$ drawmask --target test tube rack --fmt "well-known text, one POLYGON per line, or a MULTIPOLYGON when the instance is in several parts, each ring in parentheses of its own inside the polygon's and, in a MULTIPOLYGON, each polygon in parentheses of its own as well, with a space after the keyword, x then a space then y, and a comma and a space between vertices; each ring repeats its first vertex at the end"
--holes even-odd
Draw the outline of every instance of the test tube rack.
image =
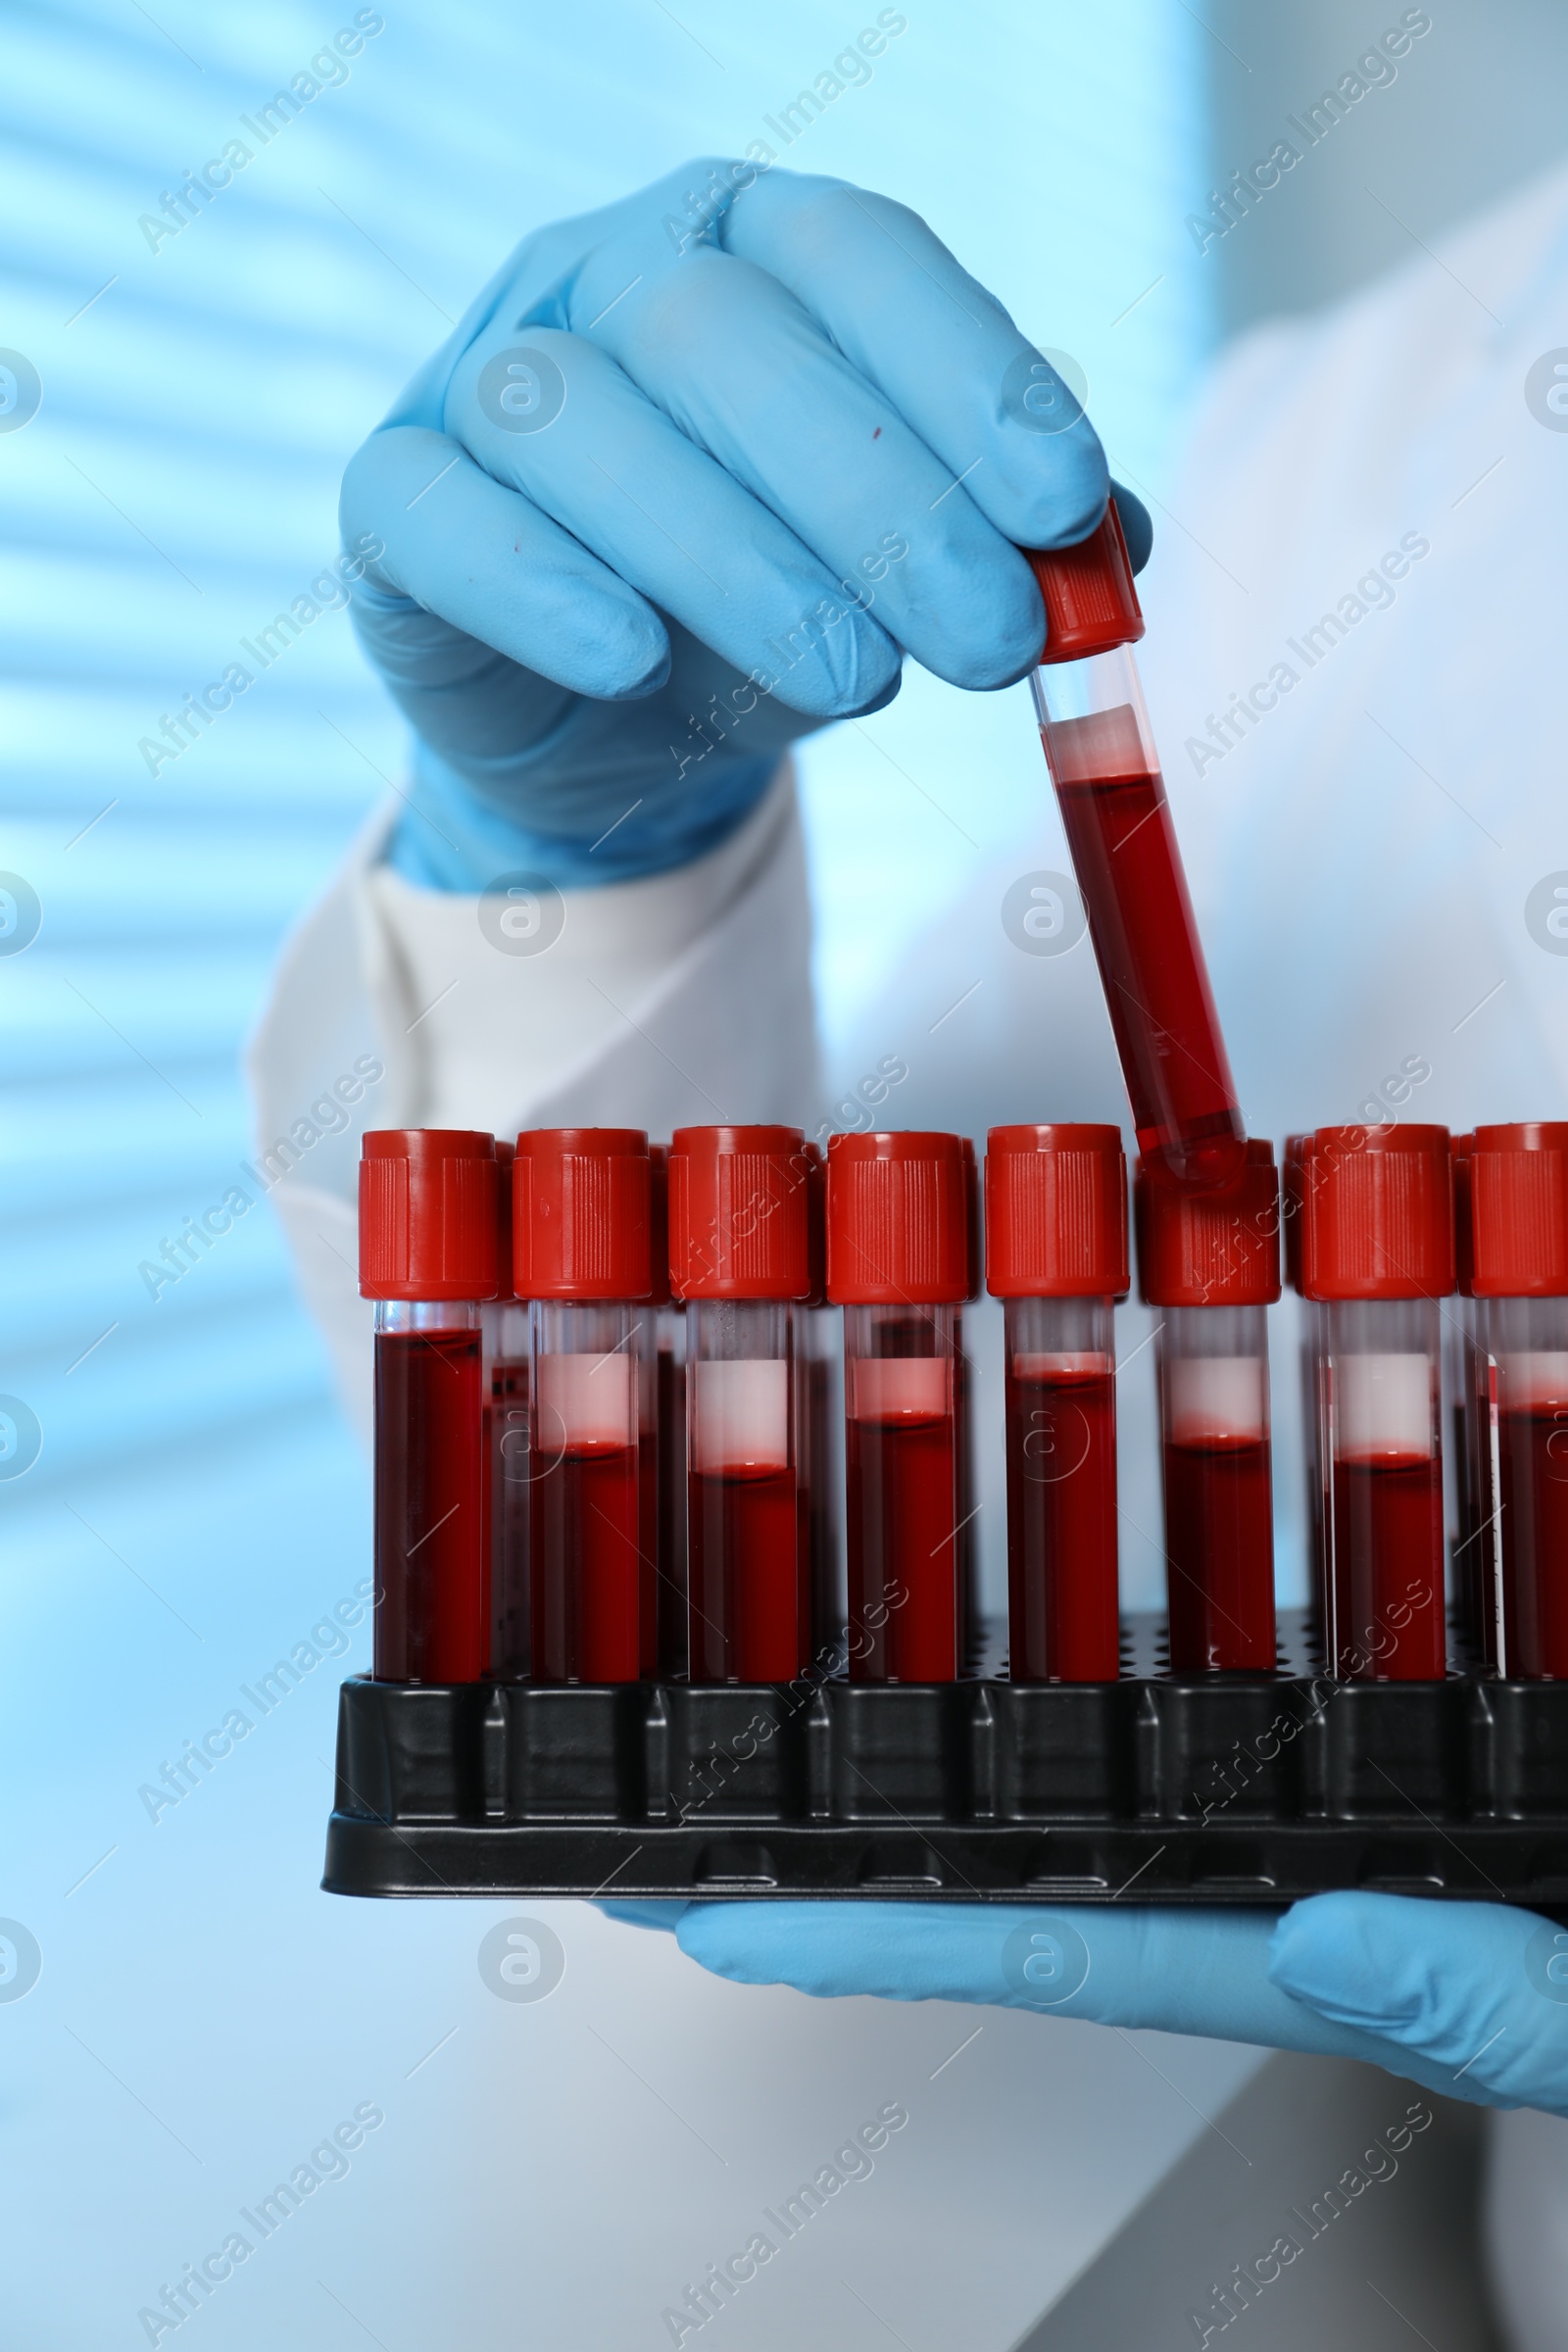
POLYGON ((1124 1620, 1122 1680, 1100 1684, 1010 1684, 994 1644, 965 1678, 946 1685, 854 1685, 833 1670, 782 1686, 470 1684, 410 1687, 352 1677, 341 1689, 336 1786, 323 1883, 328 1891, 368 1896, 807 1898, 1275 1906, 1338 1887, 1513 1903, 1568 1920, 1568 1683, 1506 1681, 1475 1671, 1453 1639, 1446 1681, 1375 1684, 1328 1679, 1303 1615, 1282 1611, 1277 1674, 1172 1677, 1159 1617, 1124 1620))

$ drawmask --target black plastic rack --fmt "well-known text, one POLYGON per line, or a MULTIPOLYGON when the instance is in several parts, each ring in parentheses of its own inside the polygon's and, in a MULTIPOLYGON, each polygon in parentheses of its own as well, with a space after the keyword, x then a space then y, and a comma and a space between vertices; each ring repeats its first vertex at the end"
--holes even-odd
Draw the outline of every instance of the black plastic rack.
POLYGON ((857 1686, 832 1673, 787 1685, 397 1686, 354 1677, 341 1690, 335 1805, 327 1836, 325 1889, 360 1896, 866 1898, 1273 1905, 1338 1887, 1509 1902, 1568 1915, 1568 1683, 1501 1682, 1456 1664, 1441 1684, 1337 1683, 1325 1677, 1302 1619, 1283 1618, 1277 1675, 1173 1678, 1165 1666, 1162 1619, 1127 1620, 1122 1681, 1093 1685, 1017 1685, 983 1671, 949 1685, 857 1686))

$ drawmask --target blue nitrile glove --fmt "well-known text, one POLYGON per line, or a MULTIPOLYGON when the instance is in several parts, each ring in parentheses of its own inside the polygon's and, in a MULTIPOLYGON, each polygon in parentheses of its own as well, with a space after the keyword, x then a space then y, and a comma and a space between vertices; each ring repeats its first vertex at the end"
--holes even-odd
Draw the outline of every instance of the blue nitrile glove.
MULTIPOLYGON (((1072 394, 915 214, 843 182, 703 159, 605 210, 539 230, 521 243, 349 465, 340 508, 346 545, 373 557, 353 597, 356 629, 418 736, 414 788, 388 854, 410 879, 454 891, 482 888, 503 870, 532 867, 561 887, 655 873, 700 855, 735 826, 763 792, 784 744, 827 720, 881 708, 897 693, 903 653, 966 689, 1007 685, 1038 658, 1046 624, 1035 579, 1011 542, 1050 547, 1081 540, 1102 514, 1108 480, 1102 447, 1072 394)), ((1117 494, 1135 564, 1147 559, 1151 526, 1136 499, 1117 494)))
POLYGON ((1505 1905, 1445 1902, 1341 1891, 1302 1900, 1285 1912, 1102 1906, 1068 1908, 858 1902, 604 1903, 605 1911, 637 1925, 671 1929, 683 1950, 712 1972, 746 1984, 786 1984, 809 1994, 978 2002, 1369 2061, 1443 2094, 1497 2107, 1530 2106, 1568 2117, 1568 1930, 1505 1905))

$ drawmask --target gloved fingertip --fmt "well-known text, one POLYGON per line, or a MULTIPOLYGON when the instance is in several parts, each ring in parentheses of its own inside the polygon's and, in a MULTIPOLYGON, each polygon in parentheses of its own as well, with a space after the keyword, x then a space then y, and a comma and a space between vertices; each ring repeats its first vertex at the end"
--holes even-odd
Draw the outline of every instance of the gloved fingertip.
POLYGON ((801 1953, 790 1934, 789 1907, 733 1900, 691 1903, 677 1926, 676 1939, 680 1949, 707 1971, 736 1983, 760 1985, 794 1983, 800 1990, 812 1989, 800 1982, 801 1953))
POLYGON ((579 596, 579 610, 570 616, 574 624, 567 680, 575 690, 597 701, 615 703, 642 700, 660 692, 669 679, 672 659, 669 636, 656 611, 628 595, 624 603, 579 596))
POLYGON ((683 1901, 674 1899, 656 1899, 638 1900, 629 1898, 620 1900, 600 1900, 593 1906, 612 1921, 643 1929, 673 1934, 683 1914, 690 1906, 683 1901))
POLYGON ((902 653, 879 624, 852 612, 814 641, 808 657, 795 662, 778 677, 771 691, 779 703, 820 722, 840 720, 882 708, 898 693, 902 677, 902 653))
POLYGON ((1405 1959, 1408 1929, 1400 1899, 1344 1890, 1309 1897, 1296 1903, 1279 1919, 1268 1940, 1267 1975, 1274 1987, 1341 2022, 1374 2025, 1374 2021, 1403 2019, 1409 2011, 1409 1986, 1401 1982, 1400 1963, 1405 1959), (1389 1918, 1395 1940, 1386 1946, 1379 1907, 1384 1902, 1401 1906, 1389 1918))
POLYGON ((1076 545, 1098 526, 1111 489, 1103 450, 1085 418, 1080 425, 1044 443, 1050 457, 1031 479, 1017 489, 1018 513, 1009 522, 1009 535, 1021 546, 1053 549, 1076 545))

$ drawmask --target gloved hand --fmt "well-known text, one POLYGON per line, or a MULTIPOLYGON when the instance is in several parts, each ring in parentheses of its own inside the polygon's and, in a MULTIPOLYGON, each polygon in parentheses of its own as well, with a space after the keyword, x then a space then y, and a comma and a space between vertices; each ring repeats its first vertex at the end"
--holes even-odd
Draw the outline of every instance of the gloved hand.
MULTIPOLYGON (((466 891, 527 864, 558 886, 609 882, 676 865, 713 846, 759 799, 787 741, 828 720, 880 708, 897 694, 903 653, 966 689, 1005 686, 1037 660, 1046 626, 1036 582, 1012 544, 1068 545, 1097 525, 1108 492, 1103 452, 1077 402, 992 298, 907 209, 838 181, 704 160, 605 210, 536 231, 516 249, 347 467, 340 510, 346 544, 382 546, 353 594, 355 627, 418 736, 414 791, 389 855, 411 880, 466 891)), ((1136 500, 1117 494, 1135 564, 1147 559, 1151 527, 1136 500)))
POLYGON ((787 1984, 812 1995, 971 2001, 1365 2060, 1444 2094, 1497 2107, 1531 2106, 1568 2118, 1568 1930, 1505 1905, 1445 1902, 1341 1891, 1300 1901, 1285 1912, 1161 1908, 1001 1906, 821 1902, 604 1903, 604 1910, 632 1924, 672 1929, 683 1951, 715 1973, 748 1984, 787 1984))

